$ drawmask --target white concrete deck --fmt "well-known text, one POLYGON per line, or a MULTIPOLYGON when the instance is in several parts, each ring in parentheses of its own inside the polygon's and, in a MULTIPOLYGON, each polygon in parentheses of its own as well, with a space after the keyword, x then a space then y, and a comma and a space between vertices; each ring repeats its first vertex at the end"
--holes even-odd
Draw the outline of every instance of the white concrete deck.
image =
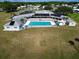
POLYGON ((54 21, 56 19, 50 18, 30 18, 26 20, 30 21, 54 21))

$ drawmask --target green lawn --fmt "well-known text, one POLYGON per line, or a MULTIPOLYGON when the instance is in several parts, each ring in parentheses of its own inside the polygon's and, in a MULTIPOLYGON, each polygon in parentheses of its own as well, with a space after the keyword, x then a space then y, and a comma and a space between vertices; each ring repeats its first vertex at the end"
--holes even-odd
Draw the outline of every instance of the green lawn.
POLYGON ((69 14, 70 17, 77 22, 79 22, 79 13, 72 13, 74 14, 69 14))
MULTIPOLYGON (((70 40, 74 41, 77 48, 78 50, 79 48, 79 42, 75 42, 74 39, 74 38, 78 37, 79 39, 79 25, 78 25, 75 27, 70 27, 66 26, 62 27, 46 28, 35 28, 27 29, 22 31, 16 32, 5 32, 1 29, 4 29, 1 27, 3 27, 2 25, 6 23, 9 20, 7 20, 10 16, 12 14, 6 13, 1 12, 0 15, 1 19, 0 17, 0 59, 78 59, 79 57, 79 52, 72 46, 67 42, 70 40)), ((79 14, 73 14, 68 15, 76 21, 79 22, 78 17, 79 14), (74 15, 78 15, 76 16, 74 15)))

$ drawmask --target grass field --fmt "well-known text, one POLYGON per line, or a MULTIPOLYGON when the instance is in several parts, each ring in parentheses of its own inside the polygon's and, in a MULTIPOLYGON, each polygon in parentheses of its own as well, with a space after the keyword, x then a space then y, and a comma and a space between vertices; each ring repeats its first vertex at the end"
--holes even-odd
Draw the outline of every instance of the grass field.
MULTIPOLYGON (((66 26, 62 27, 46 28, 37 28, 27 29, 22 31, 16 32, 5 32, 3 31, 3 27, 2 25, 6 23, 11 14, 9 13, 0 12, 0 59, 79 59, 79 51, 78 53, 79 47, 79 42, 76 42, 74 40, 77 36, 79 39, 79 25, 78 25, 75 27, 70 27, 66 26), (78 50, 75 49, 74 46, 71 45, 67 42, 71 40, 75 42, 75 44, 75 45, 78 50)), ((74 19, 78 24, 79 22, 79 14, 69 14, 70 17, 74 19)))

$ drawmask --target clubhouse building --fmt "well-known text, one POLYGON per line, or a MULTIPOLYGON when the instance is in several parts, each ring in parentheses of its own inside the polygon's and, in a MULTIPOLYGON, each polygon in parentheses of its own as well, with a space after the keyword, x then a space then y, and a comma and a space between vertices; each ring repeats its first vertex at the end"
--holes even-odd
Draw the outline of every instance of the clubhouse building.
POLYGON ((76 22, 74 21, 70 18, 66 16, 60 14, 56 14, 50 11, 46 10, 42 10, 40 11, 36 11, 32 13, 26 14, 15 16, 10 20, 12 21, 10 21, 4 25, 4 31, 19 31, 27 28, 31 28, 44 27, 54 27, 67 25, 70 26, 76 26, 76 22))

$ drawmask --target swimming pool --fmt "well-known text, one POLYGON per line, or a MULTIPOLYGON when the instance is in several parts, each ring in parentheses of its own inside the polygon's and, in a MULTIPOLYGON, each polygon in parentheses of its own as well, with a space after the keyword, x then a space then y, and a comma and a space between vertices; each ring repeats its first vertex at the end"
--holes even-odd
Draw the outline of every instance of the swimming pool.
POLYGON ((51 25, 51 23, 49 22, 30 22, 29 25, 34 26, 40 26, 38 25, 42 26, 45 25, 43 26, 51 25))
POLYGON ((28 27, 52 27, 52 25, 50 21, 30 21, 28 25, 28 27))
POLYGON ((27 21, 24 25, 23 27, 25 28, 38 27, 52 27, 56 25, 55 22, 51 21, 27 21))

